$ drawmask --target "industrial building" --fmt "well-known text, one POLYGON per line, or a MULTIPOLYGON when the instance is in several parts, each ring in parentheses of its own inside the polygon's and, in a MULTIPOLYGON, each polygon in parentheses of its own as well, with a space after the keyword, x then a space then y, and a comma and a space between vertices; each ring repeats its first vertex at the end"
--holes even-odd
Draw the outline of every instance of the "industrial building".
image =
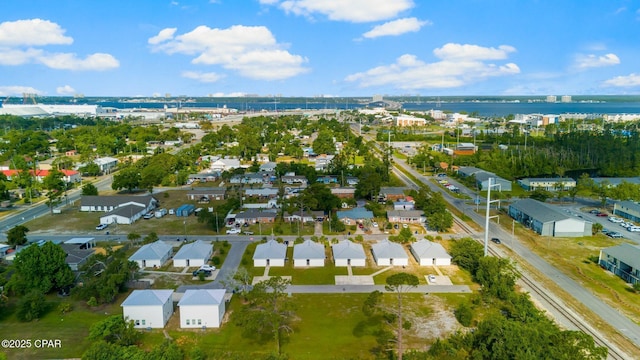
POLYGON ((523 199, 515 202, 509 206, 509 215, 514 219, 528 228, 543 236, 560 237, 571 237, 592 236, 592 223, 581 218, 575 217, 560 211, 549 205, 539 201, 531 199, 523 199))

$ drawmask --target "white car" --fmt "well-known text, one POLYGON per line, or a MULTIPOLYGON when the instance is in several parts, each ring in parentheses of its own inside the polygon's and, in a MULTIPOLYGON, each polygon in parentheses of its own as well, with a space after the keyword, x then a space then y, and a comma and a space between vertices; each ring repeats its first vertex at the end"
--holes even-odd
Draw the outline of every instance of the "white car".
POLYGON ((207 265, 202 265, 199 269, 199 270, 210 271, 212 272, 216 270, 216 268, 215 266, 207 265))
POLYGON ((622 223, 623 221, 622 219, 615 217, 610 217, 607 219, 611 222, 616 223, 622 223))
POLYGON ((372 225, 372 226, 377 228, 378 227, 378 223, 377 222, 373 222, 372 225))
POLYGON ((238 228, 232 228, 227 230, 226 229, 226 234, 232 235, 233 234, 240 234, 241 232, 242 231, 238 228))
POLYGON ((103 230, 107 228, 108 226, 108 224, 104 224, 105 223, 101 224, 100 223, 97 227, 96 225, 96 230, 103 230))
POLYGON ((428 275, 428 282, 431 283, 436 283, 436 277, 433 275, 428 275))

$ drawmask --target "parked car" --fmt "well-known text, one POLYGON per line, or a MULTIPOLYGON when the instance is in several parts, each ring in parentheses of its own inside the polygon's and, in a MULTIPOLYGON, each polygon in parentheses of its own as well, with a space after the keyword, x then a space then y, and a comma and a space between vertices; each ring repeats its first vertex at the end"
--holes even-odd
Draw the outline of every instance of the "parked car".
POLYGON ((238 228, 233 228, 226 230, 226 234, 231 234, 229 235, 236 234, 240 234, 241 232, 242 231, 238 228))
POLYGON ((103 223, 96 226, 96 230, 103 230, 107 228, 108 226, 108 224, 103 223))
POLYGON ((372 225, 373 227, 377 228, 378 227, 378 223, 377 222, 373 222, 372 225))
POLYGON ((144 215, 143 218, 144 219, 148 220, 149 219, 153 218, 154 216, 154 214, 152 213, 148 213, 144 215))
POLYGON ((608 236, 612 238, 623 238, 623 235, 617 232, 611 231, 613 232, 608 232, 607 235, 608 236))
POLYGON ((501 240, 498 238, 494 238, 496 237, 492 238, 491 237, 491 241, 495 243, 496 244, 501 244, 501 240))
POLYGON ((608 217, 608 215, 609 214, 605 213, 599 212, 601 213, 596 214, 596 216, 601 217, 608 217))
POLYGON ((593 214, 597 214, 596 215, 600 213, 600 212, 601 211, 597 210, 593 209, 595 210, 590 210, 589 213, 593 214))
POLYGON ((245 235, 254 235, 254 232, 252 231, 243 231, 242 233, 245 235))
POLYGON ((200 274, 204 274, 206 278, 212 275, 212 272, 208 270, 198 269, 192 273, 194 277, 196 277, 200 275, 200 274))
POLYGON ((217 267, 206 264, 204 265, 203 265, 197 270, 211 271, 211 272, 216 270, 216 268, 217 267))
POLYGON ((612 216, 608 218, 608 221, 615 223, 622 223, 623 221, 622 219, 612 216))
POLYGON ((428 282, 431 283, 436 283, 436 277, 433 275, 428 275, 428 282))
POLYGON ((409 227, 409 225, 405 223, 406 224, 401 225, 404 227, 402 228, 406 228, 405 229, 409 227))

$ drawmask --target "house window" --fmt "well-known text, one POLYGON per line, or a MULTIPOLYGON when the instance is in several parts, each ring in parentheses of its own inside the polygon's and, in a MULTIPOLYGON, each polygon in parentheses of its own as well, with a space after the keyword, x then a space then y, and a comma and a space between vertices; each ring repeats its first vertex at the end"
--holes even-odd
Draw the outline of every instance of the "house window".
POLYGON ((192 325, 196 325, 196 320, 194 319, 190 320, 192 321, 192 325))
POLYGON ((135 325, 138 326, 140 325, 140 320, 135 320, 135 325))
POLYGON ((141 325, 144 326, 146 325, 146 320, 142 319, 144 320, 141 320, 141 325))
POLYGON ((186 319, 186 325, 190 325, 190 320, 188 319, 186 319))
POLYGON ((201 325, 201 319, 198 319, 197 324, 197 325, 201 325))

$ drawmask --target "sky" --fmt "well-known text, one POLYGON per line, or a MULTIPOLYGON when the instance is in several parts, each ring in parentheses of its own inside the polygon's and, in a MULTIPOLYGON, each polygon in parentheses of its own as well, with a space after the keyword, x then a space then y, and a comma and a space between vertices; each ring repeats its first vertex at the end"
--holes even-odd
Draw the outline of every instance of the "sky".
POLYGON ((0 97, 21 97, 24 92, 43 96, 157 96, 274 96, 335 97, 384 95, 389 96, 530 95, 535 96, 640 94, 640 0, 309 0, 24 0, 2 2, 0 9, 0 97))

